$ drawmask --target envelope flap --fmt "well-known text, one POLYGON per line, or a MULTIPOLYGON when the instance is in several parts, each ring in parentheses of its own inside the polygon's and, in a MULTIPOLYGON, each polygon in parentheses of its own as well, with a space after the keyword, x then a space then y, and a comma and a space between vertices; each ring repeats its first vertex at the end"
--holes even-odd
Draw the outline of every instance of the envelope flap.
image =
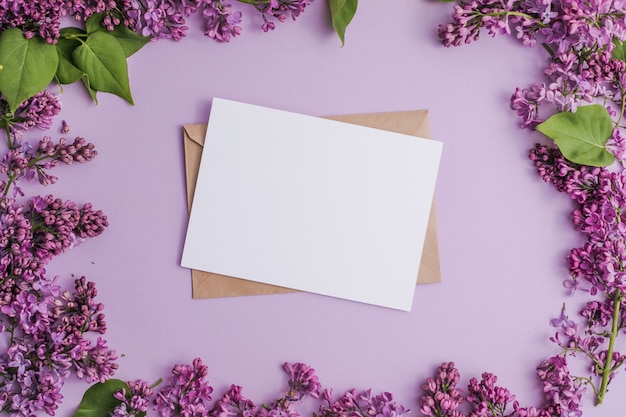
POLYGON ((188 124, 183 126, 185 163, 187 196, 188 210, 190 213, 198 174, 198 168, 200 164, 203 146, 205 139, 207 128, 207 124, 188 124))
POLYGON ((370 113, 350 115, 327 116, 325 118, 338 121, 355 124, 367 127, 415 136, 429 138, 430 132, 427 110, 417 110, 413 111, 407 111, 388 113, 370 113))
POLYGON ((207 124, 185 124, 183 127, 185 139, 190 139, 191 141, 203 146, 205 140, 207 128, 207 124))

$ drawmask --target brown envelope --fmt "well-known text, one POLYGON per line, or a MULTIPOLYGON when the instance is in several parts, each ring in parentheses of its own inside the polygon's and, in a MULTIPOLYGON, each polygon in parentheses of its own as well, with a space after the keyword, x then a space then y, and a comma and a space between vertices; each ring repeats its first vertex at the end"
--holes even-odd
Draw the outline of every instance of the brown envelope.
MULTIPOLYGON (((210 298, 236 296, 270 294, 293 292, 297 290, 196 270, 192 270, 192 292, 193 298, 210 298)), ((421 137, 429 137, 428 111, 424 110, 413 111, 336 116, 326 117, 329 119, 421 137)), ((206 124, 188 124, 183 126, 187 189, 188 209, 191 209, 203 146, 207 128, 206 124)), ((439 252, 434 203, 433 204, 426 233, 426 237, 416 284, 429 283, 436 283, 441 281, 439 252)))

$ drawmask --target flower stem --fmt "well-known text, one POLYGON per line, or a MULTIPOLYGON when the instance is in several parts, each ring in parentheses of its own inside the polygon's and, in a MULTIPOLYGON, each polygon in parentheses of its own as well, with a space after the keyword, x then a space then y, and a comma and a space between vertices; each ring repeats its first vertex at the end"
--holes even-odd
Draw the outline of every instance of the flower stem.
POLYGON ((153 389, 155 388, 163 382, 163 380, 164 379, 160 378, 149 387, 153 389))
POLYGON ((5 189, 1 193, 3 197, 6 197, 8 194, 11 187, 15 181, 16 180, 16 176, 15 175, 11 175, 7 181, 5 189))
POLYGON ((615 340, 618 334, 618 324, 621 307, 621 303, 623 299, 623 295, 618 288, 614 296, 614 308, 612 320, 612 325, 607 354, 603 370, 601 384, 596 397, 596 405, 600 405, 602 402, 608 386, 610 375, 614 369, 611 366, 614 348, 615 340))

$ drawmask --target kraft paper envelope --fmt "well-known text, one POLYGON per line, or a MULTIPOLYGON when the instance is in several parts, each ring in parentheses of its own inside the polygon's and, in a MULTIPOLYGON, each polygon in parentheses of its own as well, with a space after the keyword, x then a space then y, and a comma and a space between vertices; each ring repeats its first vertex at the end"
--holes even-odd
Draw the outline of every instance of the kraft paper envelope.
MULTIPOLYGON (((293 289, 206 272, 192 269, 192 295, 194 299, 285 293, 298 291, 293 289)), ((429 137, 428 111, 424 110, 412 111, 335 116, 326 117, 330 119, 419 137, 429 137)), ((188 208, 190 212, 207 128, 207 124, 188 124, 183 126, 183 131, 186 173, 188 208)), ((436 283, 441 281, 439 251, 434 202, 433 202, 426 233, 426 237, 417 278, 417 284, 436 283)))

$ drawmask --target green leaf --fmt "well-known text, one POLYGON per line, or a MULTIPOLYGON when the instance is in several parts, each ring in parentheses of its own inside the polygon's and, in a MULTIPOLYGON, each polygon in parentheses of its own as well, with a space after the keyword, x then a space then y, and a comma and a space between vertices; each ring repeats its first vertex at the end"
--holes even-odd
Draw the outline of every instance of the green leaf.
POLYGON ((58 57, 55 46, 37 37, 26 39, 18 28, 4 30, 0 35, 0 90, 7 101, 9 105, 11 112, 15 112, 18 106, 27 99, 44 90, 54 78, 58 64, 58 57))
POLYGON ((606 143, 612 134, 613 128, 612 120, 605 107, 598 104, 579 107, 575 113, 569 112, 557 113, 536 127, 538 130, 555 141, 565 158, 571 161, 582 165, 597 166, 607 166, 614 162, 614 156, 606 148, 606 143))
POLYGON ((97 383, 88 388, 82 399, 78 409, 72 417, 109 417, 111 412, 122 402, 112 396, 117 390, 125 389, 128 394, 130 390, 127 383, 118 379, 110 379, 103 383, 97 383))
POLYGON ((112 34, 117 39, 124 51, 126 57, 131 56, 149 42, 151 38, 140 35, 123 25, 118 25, 113 31, 109 31, 101 25, 104 20, 105 14, 101 13, 94 14, 87 19, 86 24, 87 33, 91 34, 100 31, 112 34))
POLYGON ((624 42, 623 42, 616 38, 613 38, 613 42, 615 45, 615 47, 612 52, 612 57, 619 60, 624 61, 626 61, 626 53, 624 45, 624 42))
POLYGON ((122 47, 124 51, 126 58, 132 55, 139 50, 145 45, 150 42, 151 38, 140 35, 125 26, 121 25, 115 28, 111 33, 115 37, 122 47))
POLYGON ((330 8, 333 28, 334 28, 341 41, 343 47, 345 43, 345 30, 352 20, 357 10, 358 0, 328 0, 330 8))
POLYGON ((70 84, 79 80, 84 74, 81 70, 74 65, 72 55, 74 50, 82 44, 77 38, 71 38, 72 35, 86 35, 86 32, 78 28, 69 27, 61 30, 61 36, 58 40, 56 46, 59 59, 58 67, 56 73, 57 80, 61 84, 70 84))
POLYGON ((133 104, 129 83, 126 57, 120 44, 113 35, 106 32, 97 31, 89 35, 86 41, 73 51, 73 59, 76 66, 81 70, 88 75, 90 87, 98 91, 108 92, 116 95, 133 104))

